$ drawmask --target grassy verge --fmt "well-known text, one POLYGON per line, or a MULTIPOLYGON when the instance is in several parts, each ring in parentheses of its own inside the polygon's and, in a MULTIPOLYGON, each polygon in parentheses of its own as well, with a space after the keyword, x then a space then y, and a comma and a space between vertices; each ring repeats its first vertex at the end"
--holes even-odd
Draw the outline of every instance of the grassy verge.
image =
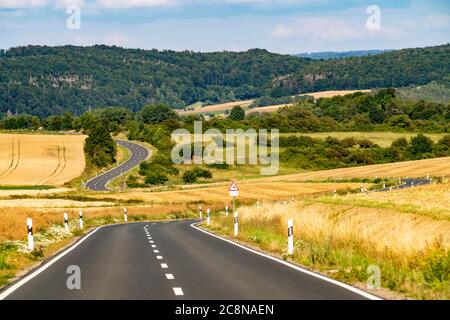
MULTIPOLYGON (((381 272, 381 287, 415 299, 450 299, 450 259, 449 240, 446 235, 450 227, 446 221, 437 221, 428 217, 400 214, 387 210, 360 208, 353 206, 332 206, 311 200, 309 203, 299 202, 292 204, 267 204, 258 207, 252 206, 239 208, 239 234, 237 240, 318 271, 338 280, 365 288, 370 275, 368 271, 369 266, 377 266, 381 272), (294 218, 295 249, 293 255, 287 255, 287 222, 288 218, 294 218)), ((233 217, 213 216, 209 230, 228 237, 233 237, 233 217)))
POLYGON ((19 186, 14 186, 0 185, 0 190, 46 190, 55 189, 55 187, 53 186, 45 185, 19 186))
MULTIPOLYGON (((27 244, 25 240, 8 240, 0 241, 0 288, 6 285, 13 279, 31 267, 43 261, 88 232, 90 230, 95 227, 123 222, 119 216, 115 215, 106 215, 98 217, 84 219, 84 229, 80 230, 76 219, 70 220, 69 224, 71 232, 66 233, 62 224, 54 224, 48 225, 45 229, 41 229, 34 235, 35 247, 33 252, 28 252, 27 248, 27 244)), ((182 213, 148 214, 128 214, 128 222, 167 220, 170 219, 183 219, 192 218, 197 215, 189 211, 182 213)))

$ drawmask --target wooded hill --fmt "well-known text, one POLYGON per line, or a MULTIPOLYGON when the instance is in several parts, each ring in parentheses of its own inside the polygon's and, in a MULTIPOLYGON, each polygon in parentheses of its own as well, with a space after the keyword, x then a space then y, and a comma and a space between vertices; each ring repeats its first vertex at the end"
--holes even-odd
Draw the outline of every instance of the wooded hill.
POLYGON ((298 93, 332 89, 352 89, 382 87, 394 87, 425 84, 431 81, 447 81, 450 73, 450 44, 442 46, 394 51, 372 56, 323 61, 271 53, 265 50, 255 49, 244 52, 223 52, 207 53, 128 49, 104 46, 83 47, 69 46, 58 47, 36 46, 19 47, 0 52, 0 118, 9 113, 24 113, 36 115, 42 118, 54 114, 62 114, 67 111, 79 116, 90 108, 113 106, 123 106, 134 111, 140 110, 144 104, 163 102, 175 108, 181 108, 199 101, 212 103, 269 96, 277 97, 298 93))

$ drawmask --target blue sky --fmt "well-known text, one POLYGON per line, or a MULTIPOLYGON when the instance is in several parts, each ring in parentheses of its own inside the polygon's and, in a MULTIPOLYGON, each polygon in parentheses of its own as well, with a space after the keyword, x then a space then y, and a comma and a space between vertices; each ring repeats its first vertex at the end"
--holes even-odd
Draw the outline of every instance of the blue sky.
POLYGON ((339 1, 323 0, 97 0, 0 0, 0 48, 6 49, 11 47, 30 44, 51 45, 85 45, 102 44, 115 45, 131 48, 207 51, 240 51, 252 48, 264 48, 272 52, 287 53, 353 50, 418 47, 441 44, 450 42, 450 0, 401 0, 397 1, 377 0, 343 0, 339 1), (80 29, 70 31, 65 24, 70 15, 65 11, 72 5, 80 7, 81 23, 80 29), (366 11, 370 5, 376 5, 380 10, 379 29, 368 28, 366 23, 372 14, 366 11))

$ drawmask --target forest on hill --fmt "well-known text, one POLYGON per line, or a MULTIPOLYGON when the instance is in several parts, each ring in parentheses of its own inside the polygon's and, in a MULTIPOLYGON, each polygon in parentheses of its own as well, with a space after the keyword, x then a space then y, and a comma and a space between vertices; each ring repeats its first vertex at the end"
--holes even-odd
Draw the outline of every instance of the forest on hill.
POLYGON ((0 118, 10 114, 30 114, 43 118, 68 112, 79 116, 88 110, 103 107, 120 106, 137 112, 145 105, 151 103, 164 103, 174 108, 182 108, 199 101, 211 103, 262 97, 279 97, 300 93, 334 89, 361 89, 381 87, 397 87, 426 84, 432 81, 447 82, 450 72, 450 44, 440 46, 392 51, 378 55, 325 61, 271 53, 265 50, 255 49, 244 52, 219 52, 209 53, 127 49, 102 45, 89 47, 64 46, 60 47, 36 46, 19 47, 0 51, 0 118))

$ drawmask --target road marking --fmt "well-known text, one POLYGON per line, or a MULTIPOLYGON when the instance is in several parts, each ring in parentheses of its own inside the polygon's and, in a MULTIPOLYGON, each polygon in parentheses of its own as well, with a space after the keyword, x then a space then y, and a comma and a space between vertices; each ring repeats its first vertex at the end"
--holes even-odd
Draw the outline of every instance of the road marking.
POLYGON ((62 258, 67 254, 72 251, 97 231, 101 228, 99 227, 93 231, 82 238, 72 246, 55 257, 49 261, 49 262, 38 269, 13 285, 0 294, 0 300, 4 300, 8 296, 16 290, 34 278, 47 269, 56 262, 62 258))
POLYGON ((174 278, 173 274, 165 274, 166 278, 170 280, 173 280, 174 278))
POLYGON ((152 240, 150 240, 149 243, 154 243, 154 241, 152 240))
POLYGON ((153 250, 154 253, 159 253, 159 250, 153 250))
POLYGON ((157 258, 158 260, 162 260, 164 258, 162 256, 158 255, 157 258))
POLYGON ((333 284, 339 286, 364 297, 371 300, 384 300, 381 298, 346 284, 317 273, 308 270, 298 266, 285 261, 279 259, 269 255, 249 248, 209 232, 200 228, 195 225, 198 222, 193 222, 190 226, 197 230, 216 238, 229 243, 240 248, 253 253, 274 261, 301 272, 320 279, 333 284))
POLYGON ((161 267, 164 269, 167 269, 168 267, 169 266, 165 263, 161 263, 161 267))
POLYGON ((156 248, 156 245, 151 245, 152 248, 156 248))
POLYGON ((178 287, 174 287, 173 290, 175 295, 178 296, 183 296, 184 294, 182 288, 178 287))

